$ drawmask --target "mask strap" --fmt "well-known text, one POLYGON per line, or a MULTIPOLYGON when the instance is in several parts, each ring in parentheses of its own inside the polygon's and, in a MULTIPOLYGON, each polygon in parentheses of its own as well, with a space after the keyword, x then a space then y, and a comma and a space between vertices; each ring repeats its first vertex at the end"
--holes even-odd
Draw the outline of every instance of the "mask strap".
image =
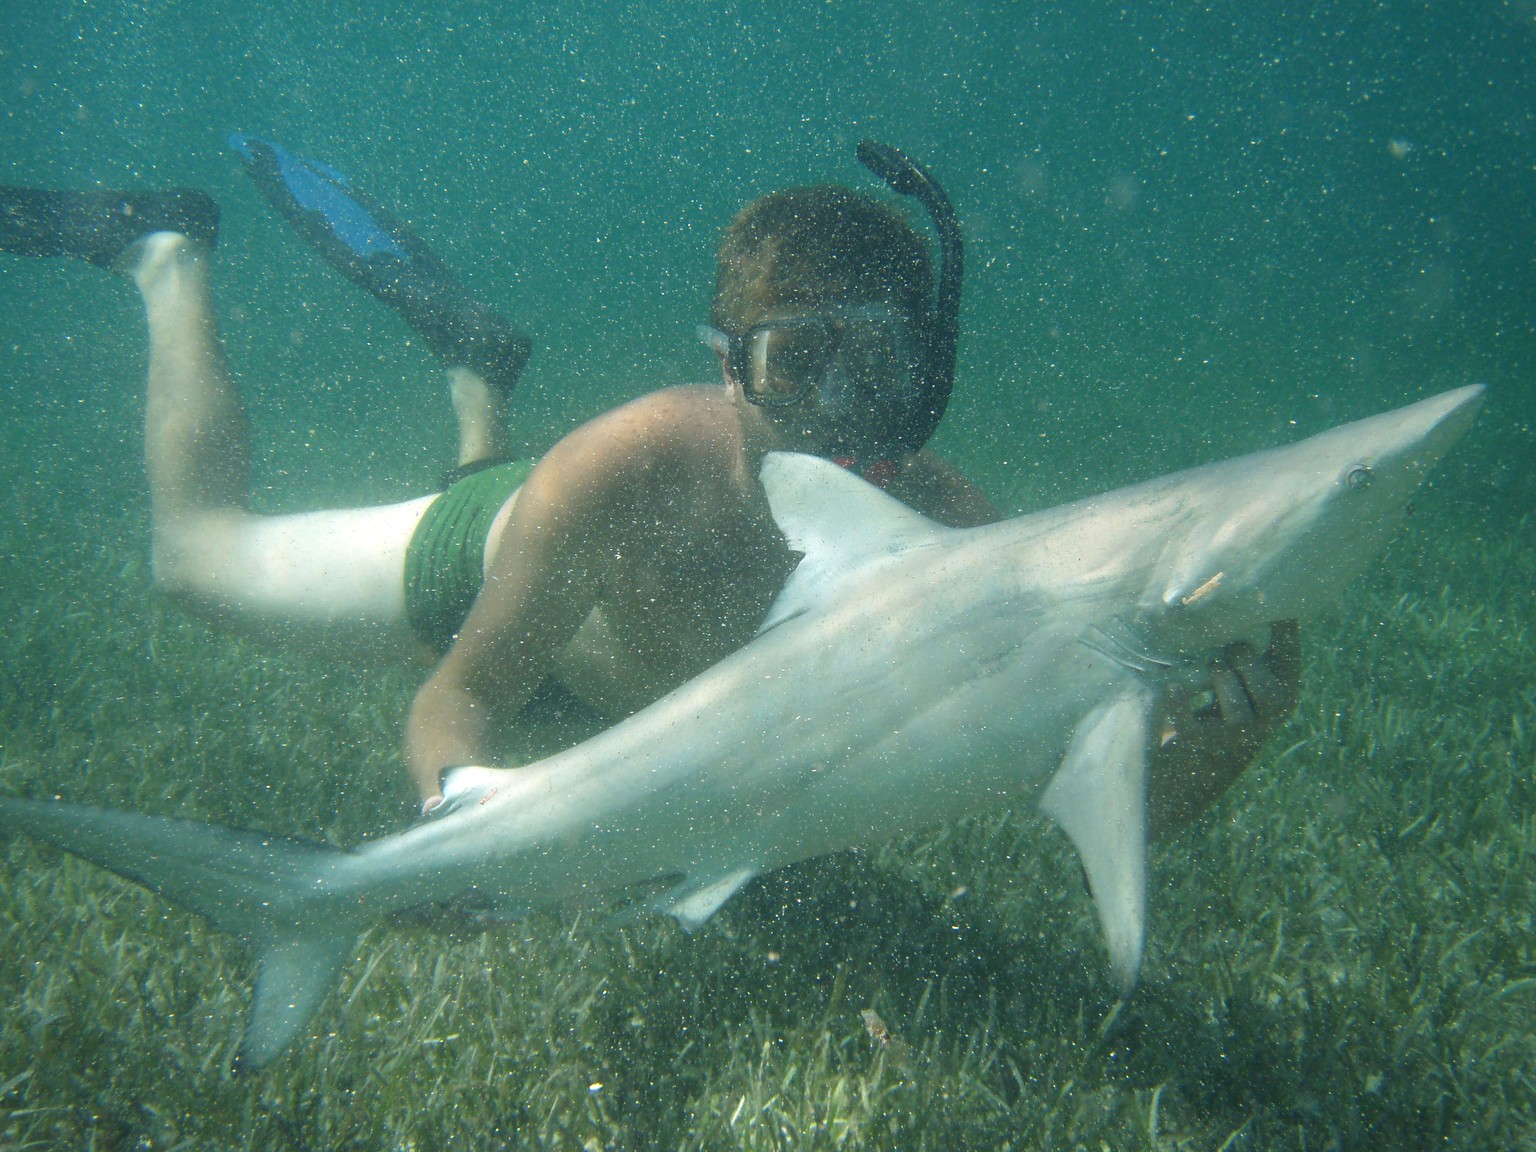
POLYGON ((729 338, 724 332, 707 324, 699 324, 696 328, 696 332, 699 339, 716 354, 722 357, 728 355, 729 345, 729 338))

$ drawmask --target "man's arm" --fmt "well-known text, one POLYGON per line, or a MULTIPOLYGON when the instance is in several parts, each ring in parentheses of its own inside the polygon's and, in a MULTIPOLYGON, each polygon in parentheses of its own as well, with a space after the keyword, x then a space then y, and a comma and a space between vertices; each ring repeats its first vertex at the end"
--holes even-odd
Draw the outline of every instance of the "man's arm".
POLYGON ((493 733, 521 711, 600 599, 607 574, 603 559, 620 551, 613 540, 631 520, 635 473, 657 468, 654 446, 621 410, 586 424, 556 445, 528 476, 501 536, 493 567, 452 648, 416 695, 408 722, 405 750, 409 770, 427 807, 440 797, 440 773, 449 766, 487 762, 493 733))
POLYGON ((1209 693, 1196 694, 1170 689, 1161 701, 1162 729, 1154 732, 1148 768, 1148 830, 1151 841, 1164 840, 1196 819, 1229 788, 1247 768, 1263 743, 1291 712, 1297 703, 1300 669, 1300 635, 1296 620, 1273 623, 1268 649, 1258 654, 1246 643, 1231 644, 1212 664, 1209 693))

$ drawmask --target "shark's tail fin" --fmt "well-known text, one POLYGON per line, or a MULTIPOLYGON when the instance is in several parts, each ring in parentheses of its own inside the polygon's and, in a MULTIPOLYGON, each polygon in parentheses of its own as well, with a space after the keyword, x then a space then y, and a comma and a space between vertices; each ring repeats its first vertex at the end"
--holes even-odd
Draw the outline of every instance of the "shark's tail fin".
POLYGON ((259 1068, 281 1053, 324 1001, 364 922, 360 906, 341 892, 349 852, 263 833, 73 805, 0 797, 0 831, 22 831, 140 884, 247 941, 258 953, 259 969, 251 1015, 236 1067, 259 1068))

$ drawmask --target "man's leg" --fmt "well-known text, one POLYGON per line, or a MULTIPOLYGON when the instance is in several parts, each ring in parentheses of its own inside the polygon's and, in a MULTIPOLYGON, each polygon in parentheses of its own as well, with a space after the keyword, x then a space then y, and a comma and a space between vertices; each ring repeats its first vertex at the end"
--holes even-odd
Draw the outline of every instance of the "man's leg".
POLYGON ((509 393, 489 384, 482 375, 468 367, 452 367, 447 370, 450 393, 458 428, 458 468, 486 461, 506 460, 509 452, 508 433, 509 393))
POLYGON ((159 585, 219 614, 325 624, 401 625, 404 617, 404 555, 415 525, 433 497, 391 506, 287 516, 258 516, 248 511, 249 449, 246 415, 224 360, 209 288, 209 246, 177 233, 159 232, 145 237, 123 255, 124 268, 139 287, 145 305, 150 347, 145 452, 152 502, 154 568, 159 585))
MULTIPOLYGON (((130 275, 142 293, 149 328, 150 358, 146 429, 146 463, 151 491, 156 579, 162 587, 233 623, 366 625, 368 645, 405 638, 404 571, 407 546, 433 496, 397 505, 286 516, 256 516, 247 509, 249 449, 244 409, 224 362, 209 286, 209 255, 217 238, 218 206, 194 189, 144 193, 68 192, 0 186, 0 251, 28 256, 77 258, 130 275)), ((468 368, 451 373, 464 462, 502 450, 505 392, 468 368)))
POLYGON ((151 492, 156 553, 167 552, 166 566, 176 569, 176 555, 186 549, 176 541, 189 527, 214 516, 244 516, 249 483, 249 433, 243 405, 230 378, 219 340, 208 280, 210 248, 175 232, 158 232, 143 238, 124 255, 127 271, 139 288, 145 306, 149 340, 148 393, 146 411, 146 465, 151 492))

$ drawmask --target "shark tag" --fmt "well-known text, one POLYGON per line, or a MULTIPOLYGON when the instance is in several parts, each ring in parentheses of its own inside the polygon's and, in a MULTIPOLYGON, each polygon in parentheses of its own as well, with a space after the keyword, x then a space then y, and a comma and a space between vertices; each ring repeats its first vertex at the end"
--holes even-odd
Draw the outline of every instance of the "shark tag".
POLYGON ((428 814, 435 819, 486 801, 495 795, 505 780, 507 774, 505 770, 476 766, 458 766, 448 772, 442 786, 443 801, 428 814))
POLYGON ((1139 682, 1092 711, 1077 727, 1063 762, 1042 796, 1039 807, 1067 833, 1078 850, 1096 906, 1114 974, 1125 997, 1134 989, 1141 962, 1145 935, 1146 893, 1146 781, 1148 726, 1154 698, 1152 690, 1139 682))

